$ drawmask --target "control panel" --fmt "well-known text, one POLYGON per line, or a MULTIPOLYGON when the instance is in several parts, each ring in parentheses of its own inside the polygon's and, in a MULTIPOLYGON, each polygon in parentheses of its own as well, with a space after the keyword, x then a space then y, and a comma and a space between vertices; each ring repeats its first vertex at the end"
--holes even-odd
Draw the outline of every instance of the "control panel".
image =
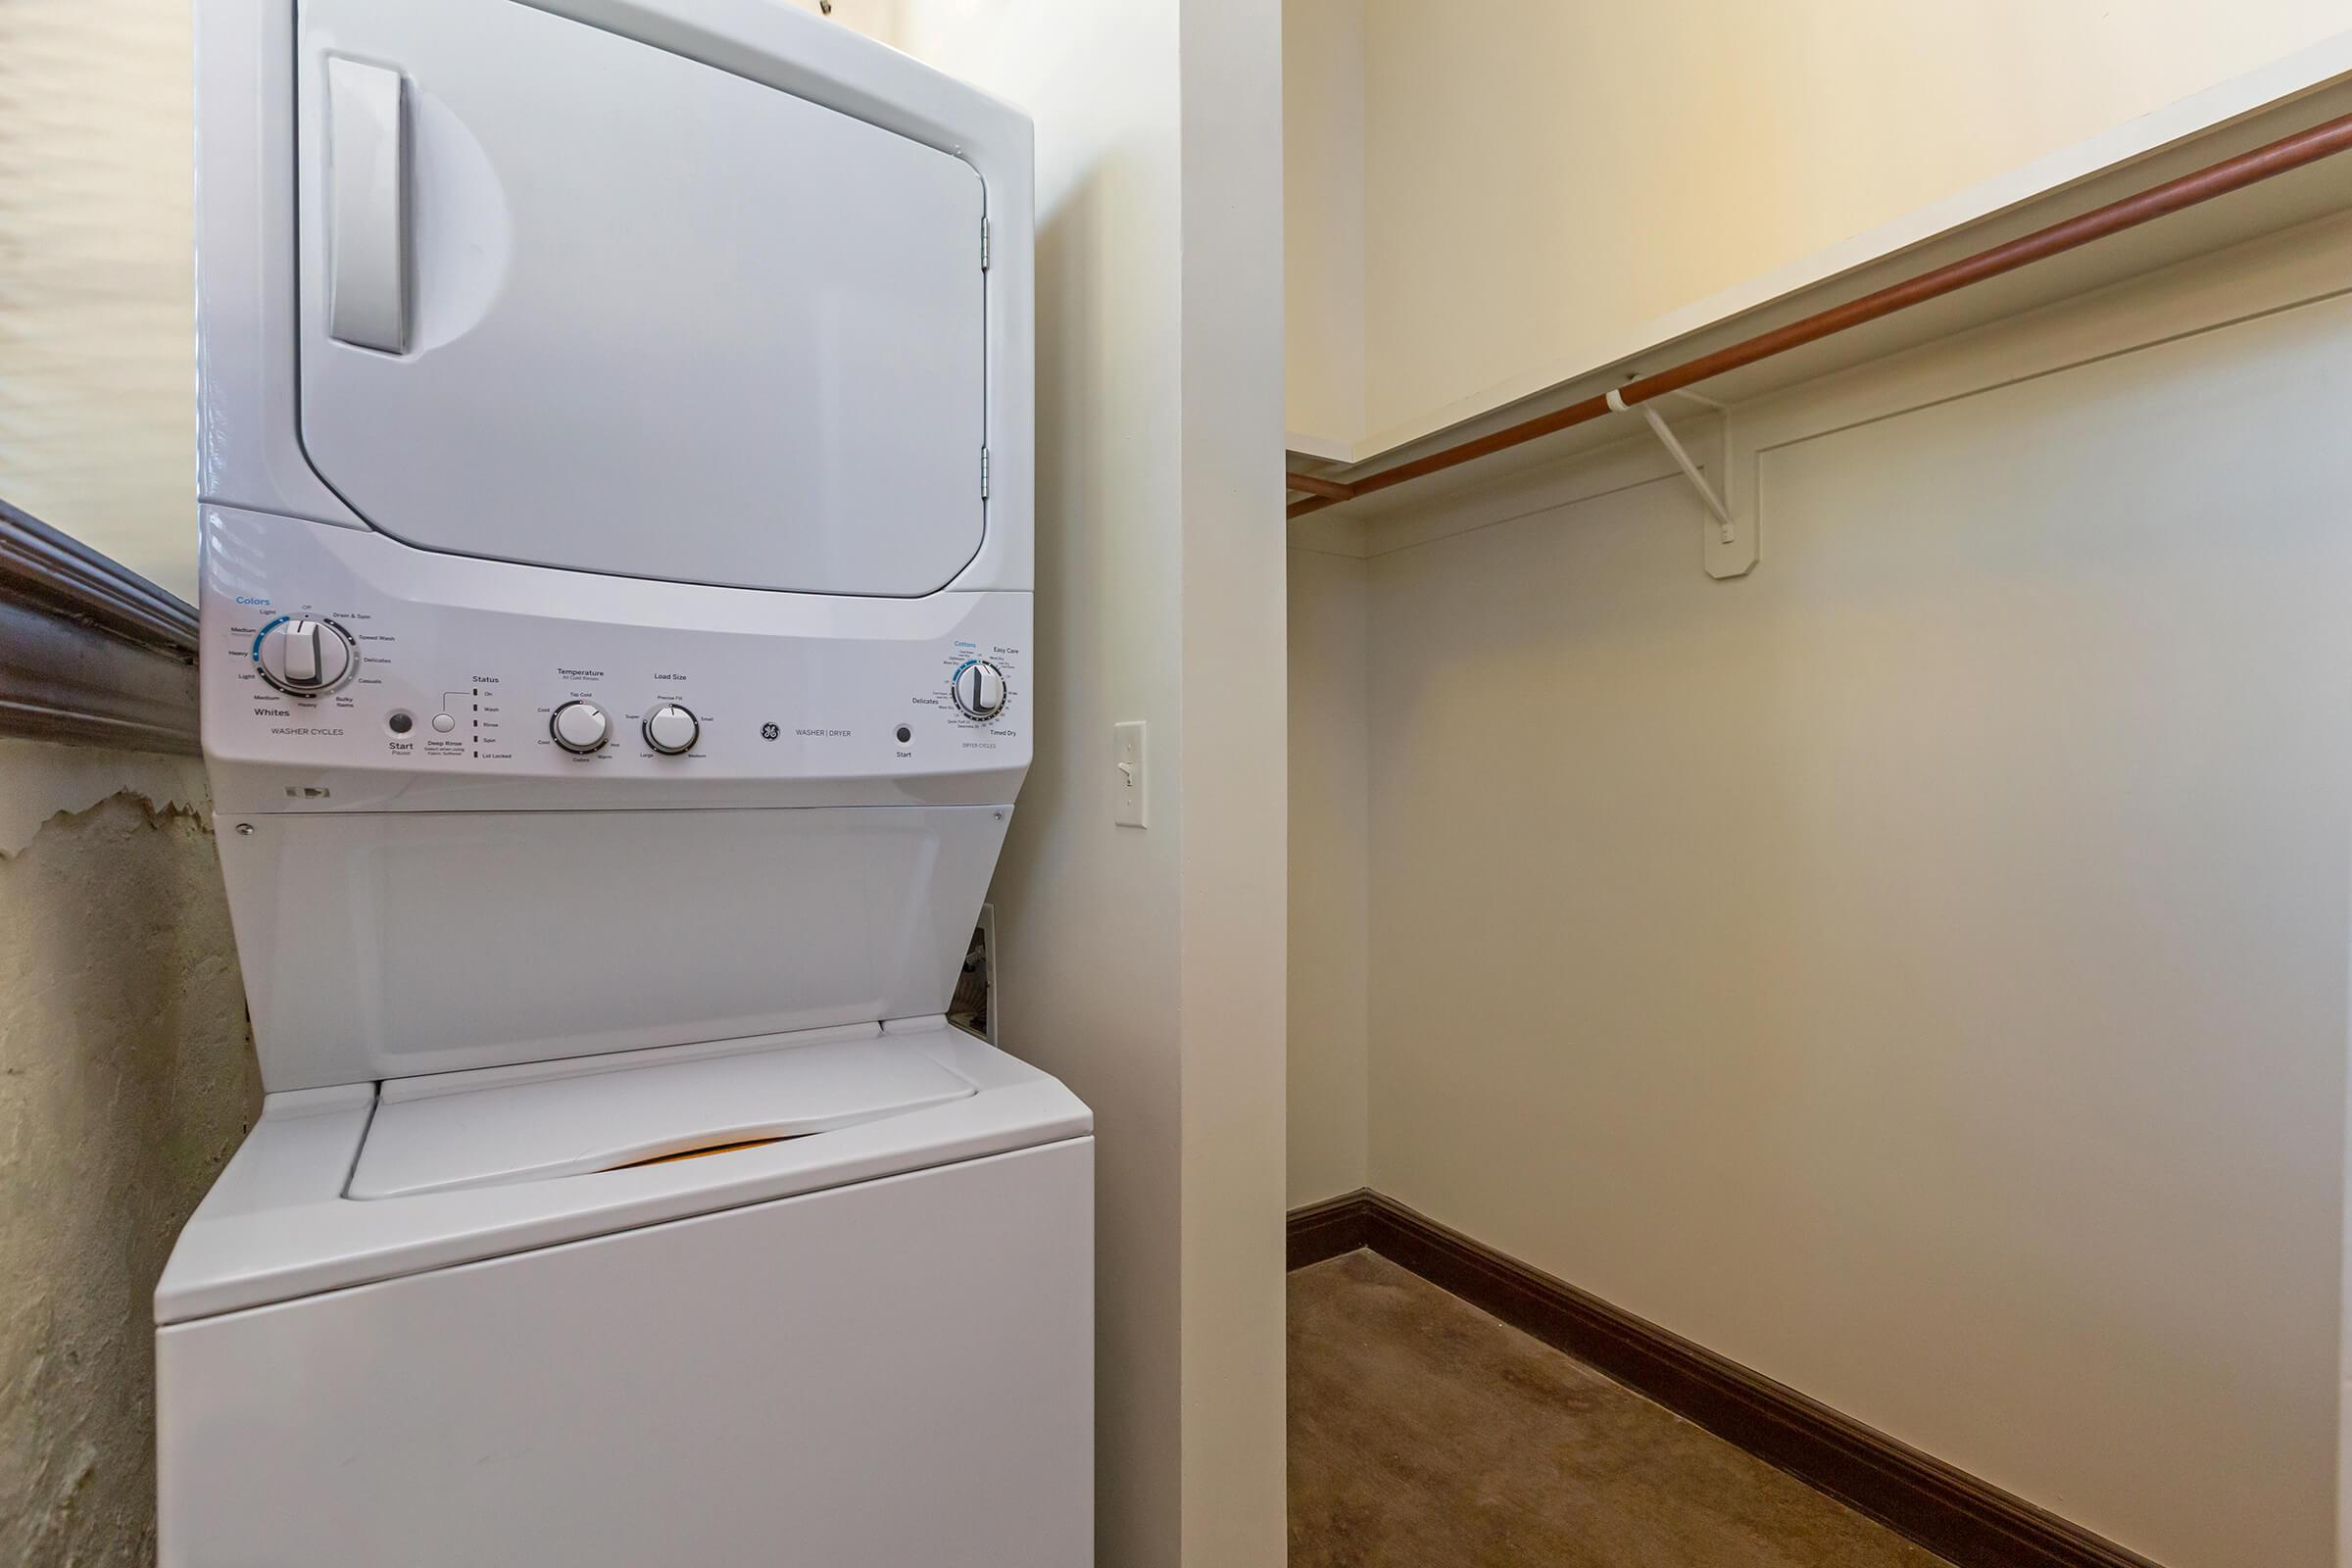
MULTIPOLYGON (((614 578, 416 552, 380 535, 208 507, 203 616, 206 743, 217 767, 251 763, 282 774, 271 808, 334 809, 358 801, 423 805, 442 778, 742 784, 872 780, 879 786, 853 799, 956 801, 941 777, 990 775, 977 799, 1010 800, 1003 778, 1027 766, 1024 675, 1031 601, 1022 593, 937 594, 917 599, 845 599, 614 578), (413 774, 424 782, 355 784, 352 770, 413 774), (921 791, 893 793, 891 780, 935 780, 921 791)), ((725 798, 792 801, 815 796, 736 791, 725 798)), ((526 803, 579 804, 576 789, 526 803)))

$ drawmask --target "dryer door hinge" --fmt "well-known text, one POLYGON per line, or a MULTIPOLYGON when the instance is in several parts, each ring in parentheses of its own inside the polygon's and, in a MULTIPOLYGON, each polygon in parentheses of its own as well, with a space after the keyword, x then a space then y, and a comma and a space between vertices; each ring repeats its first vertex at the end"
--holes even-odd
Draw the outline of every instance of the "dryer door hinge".
POLYGON ((990 269, 991 233, 989 220, 984 217, 981 222, 980 245, 980 264, 982 271, 990 269))
POLYGON ((983 499, 988 499, 990 492, 990 454, 988 449, 984 447, 981 452, 980 470, 980 494, 983 499))

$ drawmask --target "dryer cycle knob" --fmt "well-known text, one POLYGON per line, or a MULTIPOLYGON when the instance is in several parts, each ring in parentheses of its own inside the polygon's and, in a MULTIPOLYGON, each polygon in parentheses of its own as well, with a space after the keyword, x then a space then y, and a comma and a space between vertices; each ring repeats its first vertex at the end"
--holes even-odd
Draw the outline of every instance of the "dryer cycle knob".
POLYGON ((284 615, 266 626, 256 640, 253 658, 264 679, 280 690, 297 695, 320 695, 339 687, 356 671, 359 663, 355 642, 344 628, 330 620, 284 615))
POLYGON ((659 753, 671 756, 682 755, 692 750, 700 738, 699 719, 689 709, 678 703, 662 703, 648 712, 641 726, 648 747, 659 753))
POLYGON ((952 696, 958 709, 968 717, 984 720, 997 716, 1005 707, 1007 696, 1005 678, 1001 668, 984 660, 972 660, 959 666, 952 679, 952 696))
POLYGON ((592 702, 576 700, 563 704, 553 711, 550 723, 551 734, 557 743, 568 752, 584 756, 601 750, 610 739, 610 724, 605 712, 592 702))

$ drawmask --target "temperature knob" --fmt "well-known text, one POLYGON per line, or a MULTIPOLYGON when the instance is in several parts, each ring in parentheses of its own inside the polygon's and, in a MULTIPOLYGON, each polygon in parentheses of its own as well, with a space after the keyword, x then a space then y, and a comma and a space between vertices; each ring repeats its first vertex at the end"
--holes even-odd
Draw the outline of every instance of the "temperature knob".
POLYGON ((592 702, 576 700, 558 707, 551 716, 550 729, 555 742, 570 753, 585 755, 600 751, 610 739, 610 724, 605 712, 592 702))
POLYGON ((1006 702, 1005 677, 1001 668, 986 661, 968 661, 956 670, 952 683, 952 695, 958 709, 968 717, 982 720, 993 718, 1003 710, 1006 702))
POLYGON ((358 667, 356 645, 347 630, 331 620, 287 616, 269 623, 256 640, 253 657, 264 678, 282 691, 299 695, 321 695, 341 685, 358 667))
POLYGON ((690 751, 699 741, 700 731, 698 718, 689 709, 677 703, 662 703, 654 708, 644 718, 642 728, 645 741, 656 752, 671 756, 682 755, 690 751))

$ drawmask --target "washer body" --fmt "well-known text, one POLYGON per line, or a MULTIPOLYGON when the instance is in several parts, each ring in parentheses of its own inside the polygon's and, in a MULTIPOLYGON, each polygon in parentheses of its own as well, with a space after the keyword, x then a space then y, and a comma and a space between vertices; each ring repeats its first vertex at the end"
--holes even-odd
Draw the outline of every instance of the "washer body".
POLYGON ((671 1559, 887 1568, 921 1562, 1079 1565, 1092 1561, 1092 1141, 1086 1108, 1052 1079, 945 1025, 734 1046, 724 1055, 665 1047, 583 1072, 410 1086, 405 1101, 367 1086, 280 1093, 180 1241, 157 1298, 162 1560, 180 1565, 638 1565, 671 1559), (696 1158, 642 1154, 749 1137, 777 1140, 696 1158), (542 1156, 586 1149, 597 1170, 577 1172, 542 1156), (843 1124, 777 1135, 796 1116, 843 1124))

